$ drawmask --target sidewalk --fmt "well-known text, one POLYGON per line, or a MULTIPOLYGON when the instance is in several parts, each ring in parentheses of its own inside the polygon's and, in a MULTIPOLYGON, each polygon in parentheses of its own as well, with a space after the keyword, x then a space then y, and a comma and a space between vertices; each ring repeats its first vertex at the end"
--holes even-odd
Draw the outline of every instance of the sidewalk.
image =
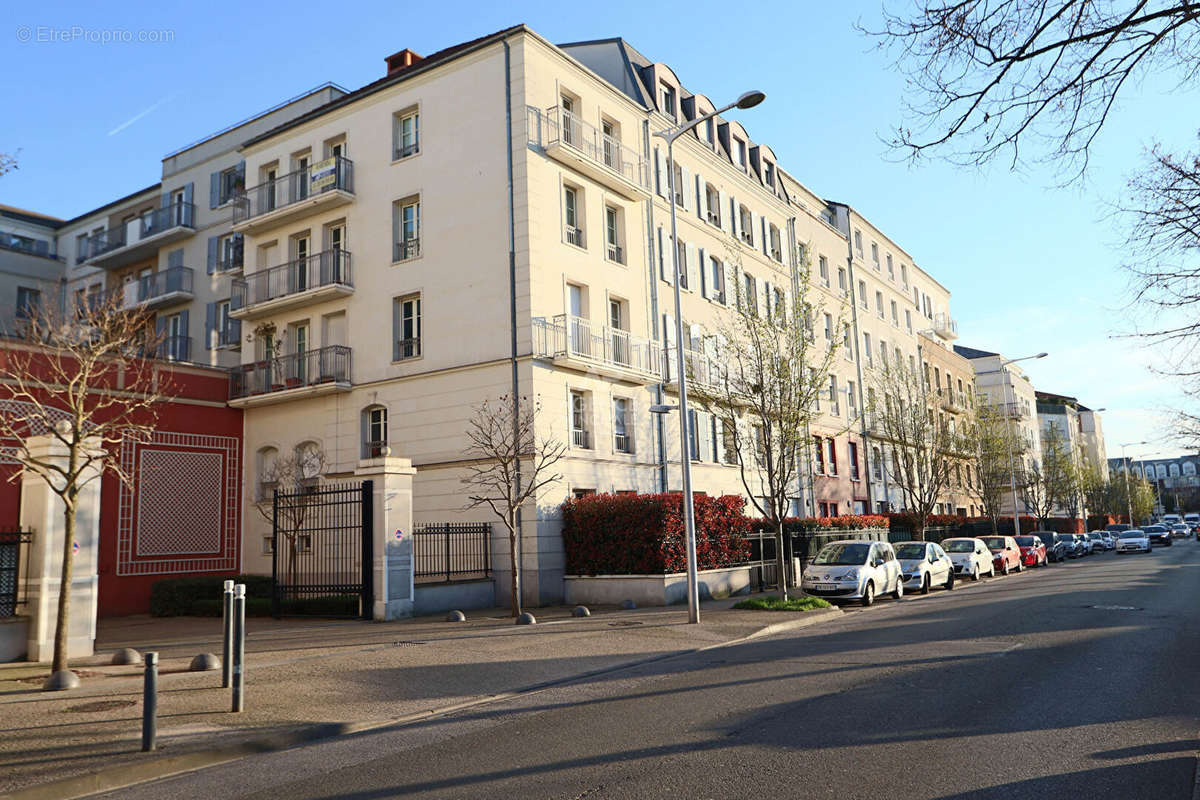
POLYGON ((40 692, 46 666, 0 663, 0 793, 9 793, 64 779, 81 779, 21 796, 70 797, 234 758, 244 753, 287 746, 348 731, 414 719, 568 679, 601 680, 618 667, 829 619, 839 612, 759 612, 731 610, 736 599, 704 602, 700 626, 687 625, 685 607, 626 610, 593 607, 593 616, 576 620, 565 607, 534 609, 539 625, 516 627, 504 609, 469 612, 467 623, 445 623, 441 616, 382 623, 353 621, 248 619, 245 712, 231 714, 229 690, 220 688, 220 672, 187 672, 191 658, 201 652, 221 653, 220 619, 138 617, 101 621, 94 657, 71 664, 84 677, 80 689, 57 693, 40 692), (140 753, 142 667, 107 665, 112 652, 124 646, 160 652, 158 753, 140 753))

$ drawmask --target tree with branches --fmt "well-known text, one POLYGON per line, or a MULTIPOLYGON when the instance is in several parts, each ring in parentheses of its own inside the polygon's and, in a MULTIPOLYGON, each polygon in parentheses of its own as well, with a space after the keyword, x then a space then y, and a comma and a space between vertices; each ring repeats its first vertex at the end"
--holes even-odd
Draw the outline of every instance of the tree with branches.
POLYGON ((1014 434, 1007 418, 999 407, 988 402, 986 397, 981 396, 975 406, 974 417, 965 425, 964 438, 965 451, 969 453, 974 462, 976 480, 970 488, 991 521, 993 535, 997 532, 997 523, 1006 493, 1010 490, 1013 465, 1010 458, 1023 452, 1023 445, 1014 434))
MULTIPOLYGON (((5 453, 22 467, 24 473, 40 478, 63 503, 64 534, 52 671, 59 674, 68 668, 67 646, 78 510, 83 491, 91 482, 109 474, 131 487, 134 476, 120 461, 120 445, 149 438, 161 406, 172 395, 171 375, 152 359, 158 345, 151 315, 142 310, 125 308, 123 293, 76 296, 66 303, 48 302, 23 308, 19 326, 9 334, 15 339, 0 354, 0 397, 9 401, 0 416, 0 439, 16 443, 5 453), (48 434, 66 456, 47 458, 29 450, 29 439, 48 434)), ((20 480, 20 471, 11 480, 20 480)))
POLYGON ((487 507, 500 519, 509 536, 511 579, 510 586, 512 615, 517 618, 522 612, 520 565, 520 510, 528 501, 536 499, 545 488, 563 478, 556 465, 567 456, 567 446, 552 436, 538 436, 534 422, 542 414, 540 400, 506 394, 494 399, 486 399, 474 407, 472 416, 468 423, 467 475, 461 480, 468 490, 468 508, 487 507))
POLYGON ((20 151, 19 148, 16 152, 10 153, 0 152, 0 177, 11 171, 18 169, 18 164, 17 155, 20 151))
POLYGON ((930 391, 927 373, 919 373, 897 361, 880 365, 874 376, 874 404, 870 410, 872 435, 882 442, 890 457, 883 460, 890 483, 900 490, 906 508, 914 517, 917 539, 923 539, 928 519, 933 513, 939 500, 950 485, 954 464, 968 460, 972 456, 969 438, 963 436, 940 409, 937 394, 930 391))
MULTIPOLYGON (((818 341, 813 320, 825 313, 822 301, 811 295, 810 262, 804 246, 796 254, 799 272, 796 291, 767 296, 765 301, 745 291, 739 255, 731 250, 726 256, 737 278, 726 290, 734 302, 704 343, 705 352, 685 364, 690 399, 716 419, 722 431, 716 446, 724 450, 723 461, 735 463, 749 501, 775 532, 780 597, 787 600, 787 574, 784 556, 784 523, 793 497, 799 494, 800 471, 809 451, 809 432, 823 396, 836 403, 838 398, 828 396, 834 356, 842 345, 843 313, 831 314, 824 340, 818 341)), ((682 459, 691 443, 681 443, 682 459)))
POLYGON ((1072 492, 1073 459, 1058 425, 1052 423, 1043 431, 1041 439, 1042 446, 1040 458, 1031 459, 1025 468, 1024 477, 1019 483, 1024 505, 1038 520, 1041 527, 1045 527, 1057 508, 1063 507, 1072 492))
POLYGON ((1109 484, 1109 471, 1107 466, 1094 460, 1084 458, 1079 468, 1078 479, 1079 489, 1084 507, 1089 514, 1112 514, 1110 501, 1111 491, 1109 484))
MULTIPOLYGON (((324 451, 313 443, 297 446, 289 455, 277 454, 274 459, 261 466, 259 494, 254 505, 260 516, 270 524, 275 537, 282 535, 287 557, 285 584, 294 590, 297 585, 298 556, 312 547, 304 532, 317 503, 317 493, 325 471, 326 459, 324 451)), ((272 543, 273 548, 281 547, 277 537, 272 543)))

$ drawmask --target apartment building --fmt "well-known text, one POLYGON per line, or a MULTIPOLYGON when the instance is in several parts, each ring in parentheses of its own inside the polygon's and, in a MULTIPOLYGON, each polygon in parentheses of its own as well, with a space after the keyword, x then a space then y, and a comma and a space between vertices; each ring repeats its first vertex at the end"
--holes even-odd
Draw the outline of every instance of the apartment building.
POLYGON ((23 209, 0 205, 0 335, 16 332, 22 319, 27 317, 32 309, 59 302, 66 265, 57 253, 57 232, 63 220, 23 209))
POLYGON ((245 139, 344 94, 344 90, 328 83, 167 155, 162 161, 161 181, 61 223, 57 231, 58 251, 66 260, 65 288, 66 302, 82 304, 117 294, 123 307, 153 311, 158 343, 154 356, 167 360, 225 367, 236 365, 242 341, 239 322, 229 316, 234 276, 242 270, 243 249, 240 234, 231 228, 232 202, 244 186, 244 168, 237 148, 245 139))

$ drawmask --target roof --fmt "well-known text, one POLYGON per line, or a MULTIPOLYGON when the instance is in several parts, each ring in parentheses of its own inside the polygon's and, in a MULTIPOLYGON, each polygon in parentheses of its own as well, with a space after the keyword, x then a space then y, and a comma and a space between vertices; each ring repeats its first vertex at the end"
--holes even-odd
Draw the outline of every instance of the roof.
POLYGON ((32 211, 11 206, 4 204, 0 204, 0 216, 3 216, 53 228, 61 227, 64 223, 63 219, 32 211))
POLYGON ((292 129, 344 106, 460 57, 474 50, 500 40, 516 32, 529 30, 523 23, 437 51, 407 67, 402 68, 378 80, 361 87, 317 108, 281 124, 244 142, 241 147, 246 147, 271 138, 287 130, 292 129))
POLYGON ((84 218, 126 202, 144 193, 161 188, 161 181, 128 194, 99 207, 90 210, 64 221, 61 226, 70 224, 84 218))
POLYGON ((995 352, 987 351, 960 345, 954 345, 954 351, 965 358, 974 359, 1000 356, 995 352))

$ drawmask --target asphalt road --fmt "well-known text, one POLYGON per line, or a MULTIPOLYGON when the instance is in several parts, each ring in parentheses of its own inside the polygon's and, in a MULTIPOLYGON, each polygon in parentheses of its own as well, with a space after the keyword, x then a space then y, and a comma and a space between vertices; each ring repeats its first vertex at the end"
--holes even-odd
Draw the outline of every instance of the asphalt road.
POLYGON ((797 633, 726 646, 598 677, 414 725, 376 731, 240 761, 114 793, 111 797, 330 798, 734 798, 1104 798, 1192 799, 1200 739, 1200 544, 1189 540, 1144 556, 1109 553, 896 602, 890 600, 797 633))

